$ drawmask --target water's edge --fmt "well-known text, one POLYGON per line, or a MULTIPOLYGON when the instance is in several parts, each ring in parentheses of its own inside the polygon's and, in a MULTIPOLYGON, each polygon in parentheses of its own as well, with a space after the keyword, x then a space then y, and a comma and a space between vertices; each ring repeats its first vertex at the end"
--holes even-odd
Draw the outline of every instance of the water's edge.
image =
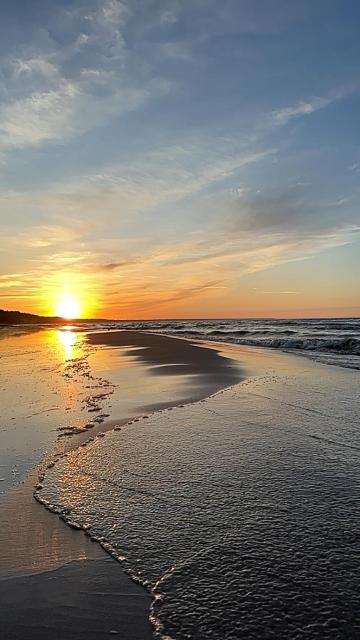
MULTIPOLYGON (((162 598, 157 591, 157 587, 166 576, 162 576, 153 586, 148 580, 142 578, 135 572, 125 556, 119 554, 108 539, 92 534, 90 528, 81 525, 70 518, 68 509, 61 509, 44 498, 41 493, 47 469, 51 469, 60 461, 65 458, 73 451, 81 447, 90 446, 96 439, 104 437, 107 432, 118 431, 131 426, 136 422, 147 420, 149 416, 160 415, 173 409, 180 409, 186 406, 193 405, 204 402, 211 398, 221 394, 230 389, 244 383, 249 377, 243 370, 240 380, 215 392, 194 400, 184 401, 178 404, 170 403, 168 407, 157 409, 114 426, 106 429, 106 423, 99 428, 104 427, 104 431, 98 432, 90 437, 69 450, 62 453, 56 452, 39 465, 38 479, 33 490, 33 498, 50 512, 57 515, 66 525, 75 530, 82 531, 93 542, 99 544, 102 549, 121 565, 122 569, 127 576, 137 584, 143 587, 146 592, 151 595, 152 599, 148 618, 153 628, 154 638, 165 640, 172 640, 169 635, 164 636, 162 625, 158 618, 157 612, 161 606, 162 598)), ((184 337, 169 335, 172 339, 179 339, 202 344, 206 349, 215 348, 215 344, 211 345, 201 340, 188 339, 184 337)))
MULTIPOLYGON (((52 468, 58 460, 68 456, 66 452, 55 460, 51 461, 39 475, 38 482, 34 489, 34 498, 49 511, 56 514, 71 528, 83 531, 89 538, 100 545, 104 551, 120 563, 123 570, 134 582, 141 585, 152 598, 152 602, 149 613, 149 620, 153 628, 155 638, 166 640, 172 640, 169 635, 164 635, 164 630, 158 616, 162 603, 162 595, 157 591, 162 581, 171 574, 171 568, 154 584, 134 570, 131 562, 123 555, 119 555, 119 551, 104 537, 92 534, 90 527, 84 526, 73 520, 68 509, 62 509, 48 501, 42 494, 43 482, 45 478, 46 470, 52 468)), ((175 408, 180 409, 186 405, 196 405, 202 402, 207 402, 209 398, 217 396, 232 388, 239 387, 246 381, 260 374, 244 373, 243 379, 204 398, 152 411, 151 415, 158 416, 175 408)), ((98 433, 96 437, 92 437, 78 446, 88 446, 98 438, 104 437, 105 433, 98 433)), ((130 420, 120 427, 115 426, 111 431, 115 431, 128 427, 133 424, 135 420, 130 420)), ((208 348, 213 347, 203 340, 194 340, 208 348)), ((136 422, 144 420, 149 416, 145 415, 135 419, 136 422)), ((302 352, 292 353, 291 356, 304 356, 302 352)), ((271 353, 274 349, 260 349, 271 353)), ((256 352, 259 347, 248 347, 256 352)), ((172 338, 181 337, 167 334, 172 338)), ((217 345, 225 346, 223 342, 217 345)))

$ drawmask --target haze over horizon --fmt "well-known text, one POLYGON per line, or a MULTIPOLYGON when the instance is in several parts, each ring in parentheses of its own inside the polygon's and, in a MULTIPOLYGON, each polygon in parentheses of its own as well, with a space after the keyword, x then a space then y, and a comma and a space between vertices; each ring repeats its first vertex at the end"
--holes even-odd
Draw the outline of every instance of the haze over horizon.
POLYGON ((85 317, 121 318, 315 317, 360 315, 360 229, 359 198, 360 156, 360 45, 359 32, 360 4, 352 0, 323 0, 294 3, 287 0, 201 0, 160 2, 156 0, 39 0, 32 2, 3 0, 1 25, 0 184, 0 307, 53 316, 60 308, 85 317))

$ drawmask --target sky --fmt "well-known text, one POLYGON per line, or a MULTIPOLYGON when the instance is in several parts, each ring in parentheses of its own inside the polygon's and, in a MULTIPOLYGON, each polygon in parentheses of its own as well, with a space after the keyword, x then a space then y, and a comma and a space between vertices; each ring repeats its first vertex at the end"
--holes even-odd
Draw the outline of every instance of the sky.
POLYGON ((357 0, 89 0, 1 0, 0 37, 0 308, 54 315, 65 299, 81 306, 81 315, 111 318, 311 317, 360 315, 360 40, 359 36, 360 4, 357 0))

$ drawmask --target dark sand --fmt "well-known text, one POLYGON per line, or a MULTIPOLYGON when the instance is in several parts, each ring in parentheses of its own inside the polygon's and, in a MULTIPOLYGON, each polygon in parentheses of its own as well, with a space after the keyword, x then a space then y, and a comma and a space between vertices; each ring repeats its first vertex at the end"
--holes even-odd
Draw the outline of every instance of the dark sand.
POLYGON ((125 640, 142 640, 151 638, 152 632, 147 617, 144 613, 148 611, 151 599, 142 587, 138 586, 125 575, 117 563, 110 559, 73 562, 57 570, 25 577, 11 578, 0 580, 0 599, 1 605, 0 628, 0 638, 10 640, 98 640, 114 636, 125 640))
MULTIPOLYGON (((116 561, 107 557, 104 551, 80 532, 71 529, 55 515, 48 512, 34 500, 31 494, 37 476, 35 471, 25 483, 3 497, 0 502, 1 515, 0 541, 0 640, 72 640, 105 638, 112 635, 129 640, 151 638, 152 631, 148 618, 151 597, 127 576, 116 561)), ((134 331, 114 331, 88 334, 88 342, 93 345, 115 347, 138 347, 137 357, 153 375, 169 374, 189 377, 189 395, 182 401, 187 402, 198 400, 239 381, 243 376, 235 361, 222 355, 212 348, 206 348, 181 339, 134 331)), ((65 445, 66 450, 77 448, 88 436, 83 434, 71 437, 65 445)), ((105 431, 122 422, 121 415, 96 427, 96 432, 105 431)), ((171 399, 160 406, 152 405, 147 410, 176 405, 171 399)), ((141 415, 145 407, 139 407, 136 415, 141 415)))
MULTIPOLYGON (((103 345, 111 347, 138 347, 136 355, 151 371, 155 375, 173 375, 192 376, 191 381, 192 390, 186 401, 193 401, 206 397, 219 390, 241 381, 242 375, 239 366, 235 361, 220 354, 215 346, 203 346, 184 339, 137 331, 117 331, 90 333, 87 337, 88 342, 93 345, 103 345)), ((134 350, 130 353, 134 357, 134 350)))

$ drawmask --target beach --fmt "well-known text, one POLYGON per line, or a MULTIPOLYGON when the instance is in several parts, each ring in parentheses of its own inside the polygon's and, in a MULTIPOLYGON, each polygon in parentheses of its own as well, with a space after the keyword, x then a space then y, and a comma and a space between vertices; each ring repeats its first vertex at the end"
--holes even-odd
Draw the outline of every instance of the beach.
POLYGON ((161 408, 195 401, 242 378, 239 367, 213 350, 194 346, 184 341, 128 332, 100 333, 77 332, 65 327, 64 329, 4 330, 1 343, 2 375, 2 430, 0 503, 2 527, 0 533, 0 581, 1 601, 10 605, 2 609, 0 628, 2 638, 47 638, 51 628, 52 637, 102 637, 118 628, 124 637, 139 638, 151 637, 151 627, 148 619, 151 600, 150 595, 126 576, 115 561, 109 561, 108 555, 81 532, 69 528, 63 521, 47 511, 32 498, 33 489, 48 466, 65 452, 75 450, 91 438, 161 408), (108 595, 106 607, 96 613, 97 626, 93 624, 94 610, 91 601, 95 578, 97 591, 108 595), (119 591, 120 608, 109 602, 119 591), (69 609, 74 610, 74 619, 67 620, 69 609), (84 592, 90 608, 84 609, 84 592), (58 603, 55 615, 54 602, 58 603), (49 581, 53 591, 49 593, 49 581))
POLYGON ((360 2, 292 0, 167 0, 1 0, 0 201, 0 640, 262 640, 360 640, 360 430, 360 218, 359 214, 360 2))
MULTIPOLYGON (((151 638, 154 632, 164 638, 351 638, 360 634, 358 619, 359 563, 357 554, 359 506, 359 372, 268 349, 216 343, 192 343, 183 339, 136 331, 97 331, 85 333, 68 330, 58 344, 65 344, 65 355, 51 362, 40 344, 56 344, 47 332, 12 339, 1 349, 2 358, 16 351, 16 360, 36 358, 43 406, 32 412, 44 417, 33 449, 24 436, 24 422, 8 401, 7 425, 16 424, 17 437, 8 426, 8 455, 22 485, 3 474, 8 487, 1 497, 2 520, 0 572, 1 601, 5 603, 0 629, 3 639, 108 637, 151 638), (43 385, 43 355, 52 382, 53 405, 43 385), (103 420, 87 427, 94 413, 103 420), (36 497, 40 504, 32 499, 31 488, 36 483, 36 497), (17 459, 13 450, 26 444, 17 459)), ((14 383, 11 375, 1 389, 14 383)))

